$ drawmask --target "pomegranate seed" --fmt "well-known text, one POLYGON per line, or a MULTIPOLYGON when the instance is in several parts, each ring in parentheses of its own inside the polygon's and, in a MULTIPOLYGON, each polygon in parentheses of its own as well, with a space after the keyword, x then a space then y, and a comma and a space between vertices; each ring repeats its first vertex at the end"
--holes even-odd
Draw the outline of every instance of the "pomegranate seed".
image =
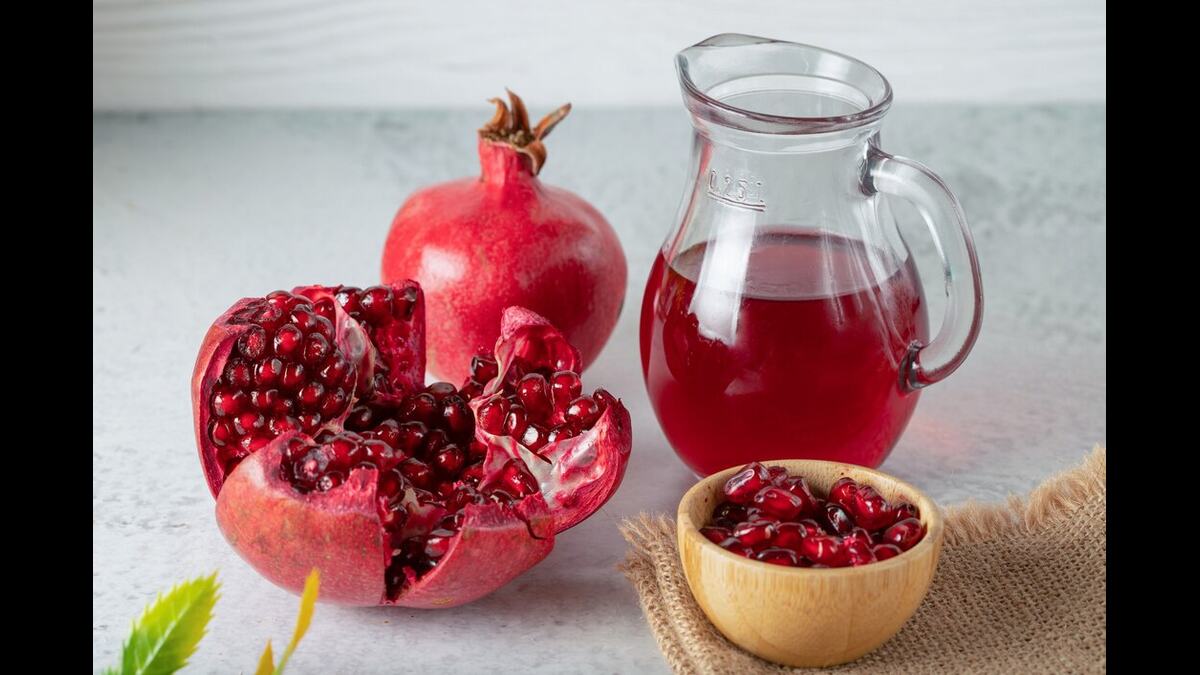
POLYGON ((250 307, 244 315, 244 319, 252 323, 259 325, 269 332, 274 330, 278 325, 282 319, 283 313, 280 309, 269 304, 263 304, 254 307, 250 307))
POLYGON ((827 502, 819 514, 823 528, 832 533, 840 535, 848 534, 855 526, 854 522, 843 508, 837 504, 831 502, 827 502))
POLYGON ((877 561, 881 561, 889 559, 899 555, 902 551, 898 546, 891 544, 880 544, 873 547, 873 553, 877 561))
POLYGON ((263 428, 266 422, 265 417, 257 412, 249 411, 241 414, 234 419, 234 427, 239 435, 244 435, 252 431, 263 428))
POLYGON ((904 502, 895 507, 894 511, 895 517, 895 521, 898 522, 907 518, 914 518, 919 520, 919 511, 912 503, 904 502))
POLYGON ((551 376, 549 383, 554 407, 559 410, 565 410, 570 403, 582 395, 582 383, 578 374, 571 371, 557 371, 551 376))
POLYGON ((381 286, 373 286, 362 291, 359 300, 362 313, 371 321, 380 323, 392 318, 392 305, 393 295, 389 288, 381 286))
POLYGON ((321 424, 322 418, 319 413, 311 412, 306 412, 298 415, 297 418, 304 432, 310 434, 314 433, 321 424))
POLYGON ((744 522, 735 527, 732 532, 733 537, 746 546, 756 546, 767 543, 775 534, 778 523, 772 520, 761 519, 744 522))
POLYGON ((371 428, 374 414, 371 408, 365 405, 356 405, 350 412, 344 423, 345 428, 356 431, 363 431, 371 428))
MULTIPOLYGON (((275 389, 256 389, 250 392, 249 400, 252 407, 258 410, 266 412, 276 412, 275 409, 280 402, 279 392, 275 389)), ((282 412, 288 412, 284 409, 282 412)))
POLYGON ((330 344, 334 344, 334 325, 331 320, 323 316, 315 316, 315 323, 314 332, 325 338, 330 344))
POLYGON ((457 393, 457 389, 449 382, 436 382, 426 387, 424 391, 434 397, 436 401, 440 402, 447 397, 453 394, 457 393))
POLYGON ((510 405, 509 412, 505 419, 504 428, 505 435, 516 437, 523 435, 527 425, 527 418, 525 408, 520 405, 510 405))
POLYGON ((881 543, 892 544, 903 550, 909 550, 920 541, 924 533, 924 528, 921 522, 914 518, 907 518, 888 527, 881 537, 881 543))
POLYGON ((304 366, 296 361, 285 365, 283 372, 280 378, 280 384, 285 390, 294 391, 303 384, 306 378, 306 371, 304 366))
POLYGON ((775 535, 771 542, 773 546, 777 547, 790 549, 796 551, 800 551, 801 541, 805 538, 810 535, 809 529, 800 523, 790 522, 783 522, 777 527, 775 535))
POLYGON ((415 421, 411 421, 399 425, 397 442, 392 446, 396 449, 403 452, 408 455, 414 454, 419 448, 424 446, 426 437, 429 433, 427 427, 423 423, 415 421))
POLYGON ((399 469, 403 476, 415 486, 424 489, 432 487, 434 480, 434 474, 432 469, 422 461, 414 458, 409 458, 399 463, 399 469))
POLYGON ((226 419, 216 419, 211 423, 209 436, 217 447, 224 447, 231 442, 235 435, 235 432, 231 423, 226 419))
POLYGON ((468 447, 468 456, 472 461, 482 459, 486 456, 487 449, 486 445, 476 440, 472 440, 468 447))
POLYGON ((451 443, 447 433, 442 429, 435 428, 427 432, 421 447, 421 455, 425 457, 431 456, 443 447, 451 443))
POLYGON ((523 497, 539 490, 535 479, 528 472, 520 461, 515 459, 510 459, 503 467, 497 480, 497 487, 514 497, 523 497))
POLYGON ((719 545, 724 541, 732 536, 729 528, 708 526, 700 528, 699 532, 708 539, 714 543, 719 545))
POLYGON ((261 326, 250 326, 245 332, 240 335, 237 341, 237 348, 239 353, 246 358, 252 361, 256 361, 265 354, 267 347, 267 337, 266 332, 261 326))
POLYGON ((246 408, 248 401, 246 394, 242 391, 229 392, 224 390, 215 390, 211 398, 213 413, 218 416, 235 416, 241 412, 246 408))
POLYGON ((847 509, 853 516, 857 523, 869 530, 876 530, 886 527, 895 521, 895 517, 891 507, 885 498, 872 487, 868 486, 860 486, 854 496, 851 508, 847 509))
POLYGON ((471 377, 484 385, 498 375, 498 365, 495 359, 489 356, 480 354, 473 357, 470 366, 471 377))
POLYGON ((575 425, 581 428, 590 428, 598 418, 600 413, 599 407, 593 399, 588 397, 579 397, 572 401, 568 406, 564 412, 564 418, 567 422, 575 425))
POLYGON ((755 495, 769 483, 769 472, 762 464, 755 462, 747 465, 726 481, 724 488, 724 493, 731 502, 744 505, 752 502, 755 495))
POLYGON ((503 397, 497 396, 480 406, 478 419, 480 427, 489 434, 502 435, 505 431, 505 420, 509 411, 509 402, 503 397))
POLYGON ((796 567, 799 563, 799 559, 795 551, 785 548, 773 548, 775 547, 762 550, 755 555, 755 559, 766 563, 778 565, 796 567))
POLYGON ((778 486, 782 486, 788 477, 788 473, 786 468, 778 466, 772 466, 768 468, 769 482, 773 485, 778 486))
POLYGON ((807 483, 801 476, 785 478, 783 485, 788 491, 802 500, 803 504, 801 509, 801 513, 806 515, 811 514, 815 514, 817 510, 817 499, 812 492, 807 483))
POLYGON ((753 499, 754 505, 767 514, 781 520, 790 520, 798 516, 802 511, 804 504, 803 499, 780 487, 768 486, 756 493, 753 499))
POLYGON ((853 498, 857 491, 858 485, 854 480, 848 477, 843 477, 834 483, 829 492, 829 501, 836 503, 848 510, 852 507, 853 498))
MULTIPOLYGON (((329 321, 331 327, 336 315, 333 301, 328 298, 323 298, 313 303, 313 311, 319 316, 329 321)), ((327 337, 332 338, 332 331, 327 337)))
POLYGON ((361 312, 361 307, 359 303, 359 296, 356 289, 348 288, 342 288, 334 295, 337 302, 347 313, 357 317, 361 312))
POLYGON ((356 462, 362 455, 361 448, 356 439, 346 435, 339 435, 330 442, 330 447, 334 460, 338 465, 347 466, 356 462))
POLYGON ((316 328, 317 322, 317 316, 311 311, 311 307, 296 307, 291 313, 289 319, 291 323, 300 329, 303 333, 310 333, 316 328))
POLYGON ((350 365, 347 359, 340 354, 336 354, 328 359, 316 373, 321 382, 327 385, 334 385, 339 383, 350 371, 350 365))
POLYGON ((605 411, 610 408, 616 406, 619 402, 617 398, 605 390, 599 388, 594 392, 593 397, 597 404, 601 412, 605 411))
POLYGON ((473 435, 474 427, 473 417, 470 409, 466 402, 461 396, 456 394, 445 397, 442 403, 442 416, 444 425, 455 438, 468 438, 473 435))
POLYGON ((539 373, 528 373, 518 383, 516 389, 516 395, 531 417, 541 419, 549 413, 551 408, 550 389, 545 377, 539 373))
POLYGON ((325 472, 330 462, 330 457, 326 448, 322 446, 313 446, 292 465, 292 474, 293 482, 299 486, 305 486, 310 490, 315 486, 316 482, 325 472))
POLYGON ((246 449, 251 452, 255 452, 264 447, 272 441, 274 437, 267 435, 259 435, 251 438, 246 445, 246 449))
POLYGON ((546 437, 547 433, 544 428, 536 424, 529 424, 526 428, 520 439, 521 443, 531 450, 536 451, 545 446, 547 442, 546 437))
POLYGON ((277 358, 269 358, 257 363, 254 370, 254 379, 256 384, 261 387, 269 387, 274 385, 278 381, 282 374, 284 367, 283 361, 277 358))
POLYGON ((314 381, 308 383, 301 388, 297 395, 299 402, 308 409, 316 409, 322 401, 325 394, 325 387, 319 382, 314 381))
POLYGON ((484 473, 482 462, 477 462, 466 467, 461 474, 461 480, 471 485, 477 485, 482 480, 484 473))
POLYGON ((278 436, 293 431, 299 431, 301 428, 299 421, 293 417, 285 415, 273 417, 268 421, 268 429, 272 434, 278 436))
POLYGON ((870 543, 855 539, 848 539, 843 542, 844 554, 849 565, 856 566, 872 563, 876 560, 870 543))
POLYGON ((435 397, 428 393, 422 393, 405 398, 401 406, 401 413, 404 418, 421 422, 430 426, 441 412, 435 397))
POLYGON ((805 538, 801 545, 801 551, 804 556, 814 563, 835 567, 844 566, 848 562, 839 540, 835 537, 827 535, 818 535, 805 538))
POLYGON ((723 549, 748 558, 752 558, 755 554, 754 549, 741 543, 737 538, 730 538, 720 544, 723 549))
POLYGON ((279 328, 274 337, 274 349, 276 354, 287 357, 294 355, 301 347, 304 337, 303 330, 292 324, 286 324, 279 328))
POLYGON ((249 387, 251 383, 251 368, 246 362, 240 359, 231 359, 226 366, 224 377, 225 381, 235 389, 244 389, 249 387))
POLYGON ((314 366, 323 362, 329 354, 331 350, 329 341, 322 335, 316 333, 312 333, 307 336, 304 343, 301 358, 303 362, 314 366))
POLYGON ((733 528, 739 523, 748 519, 747 512, 745 507, 731 502, 723 502, 714 510, 713 517, 714 524, 724 527, 733 528))
POLYGON ((549 430, 546 435, 546 444, 554 443, 563 440, 576 436, 576 430, 570 425, 565 424, 560 426, 554 427, 549 430))
POLYGON ((318 411, 327 418, 331 418, 335 417, 344 410, 348 402, 348 397, 344 390, 339 388, 328 394, 322 402, 318 411))
POLYGON ((459 389, 460 396, 469 401, 480 396, 482 393, 484 385, 472 378, 468 378, 459 389))
POLYGON ((449 476, 454 476, 462 468, 465 459, 462 450, 456 445, 448 445, 437 452, 432 458, 431 462, 434 468, 439 471, 442 475, 449 476))

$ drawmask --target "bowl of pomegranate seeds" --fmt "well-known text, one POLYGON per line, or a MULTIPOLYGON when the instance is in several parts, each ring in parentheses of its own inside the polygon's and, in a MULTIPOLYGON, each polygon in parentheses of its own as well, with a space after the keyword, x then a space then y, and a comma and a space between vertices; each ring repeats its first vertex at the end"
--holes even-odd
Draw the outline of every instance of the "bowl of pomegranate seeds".
POLYGON ((678 509, 678 543, 684 572, 695 599, 714 625, 732 642, 763 658, 790 666, 821 667, 852 661, 877 647, 896 633, 921 603, 931 583, 942 544, 943 526, 937 505, 912 486, 880 472, 855 465, 813 460, 758 462, 714 474, 700 481, 683 496, 678 509))

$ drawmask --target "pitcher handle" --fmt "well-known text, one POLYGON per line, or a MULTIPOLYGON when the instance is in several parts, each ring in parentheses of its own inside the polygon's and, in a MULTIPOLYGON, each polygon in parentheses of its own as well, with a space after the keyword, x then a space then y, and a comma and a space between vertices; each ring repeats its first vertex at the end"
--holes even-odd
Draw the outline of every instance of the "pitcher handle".
POLYGON ((869 190, 902 198, 917 207, 929 228, 942 263, 947 301, 942 325, 936 336, 927 345, 915 344, 910 348, 901 377, 909 388, 919 389, 943 379, 959 367, 976 342, 982 322, 983 298, 980 271, 971 233, 959 202, 940 177, 918 162, 889 154, 873 146, 868 154, 866 182, 869 190))

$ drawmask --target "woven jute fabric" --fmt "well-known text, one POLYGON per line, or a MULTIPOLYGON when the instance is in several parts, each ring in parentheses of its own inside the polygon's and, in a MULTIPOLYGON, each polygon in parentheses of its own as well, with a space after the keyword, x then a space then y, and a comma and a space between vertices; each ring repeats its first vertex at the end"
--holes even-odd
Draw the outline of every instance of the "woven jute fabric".
MULTIPOLYGON (((1006 503, 986 505, 971 503, 946 510, 946 539, 936 574, 925 602, 896 636, 862 659, 828 670, 841 673, 1066 673, 1105 672, 1106 666, 1106 450, 1098 446, 1078 467, 1049 479, 1025 497, 1010 497, 1006 503)), ((710 623, 692 597, 680 564, 673 519, 645 515, 623 522, 622 531, 632 548, 621 568, 636 589, 646 617, 668 664, 677 673, 785 673, 793 669, 763 661, 727 641, 710 623)))

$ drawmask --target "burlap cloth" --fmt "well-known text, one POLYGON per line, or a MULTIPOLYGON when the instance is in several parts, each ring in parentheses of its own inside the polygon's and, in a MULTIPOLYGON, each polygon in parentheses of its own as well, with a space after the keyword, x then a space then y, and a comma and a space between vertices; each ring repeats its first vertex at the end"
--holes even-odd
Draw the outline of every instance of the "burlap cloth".
MULTIPOLYGON (((829 672, 862 673, 965 673, 969 672, 1056 673, 1104 672, 1106 668, 1106 450, 1098 445, 1079 467, 1049 479, 1024 498, 1010 497, 1006 503, 990 505, 968 504, 946 510, 946 538, 935 579, 922 606, 897 635, 874 652, 829 672)), ((678 558, 674 520, 645 515, 623 522, 622 532, 633 548, 621 567, 639 594, 644 613, 668 664, 677 673, 784 673, 793 669, 763 661, 731 644, 715 629, 692 598, 678 558)))

